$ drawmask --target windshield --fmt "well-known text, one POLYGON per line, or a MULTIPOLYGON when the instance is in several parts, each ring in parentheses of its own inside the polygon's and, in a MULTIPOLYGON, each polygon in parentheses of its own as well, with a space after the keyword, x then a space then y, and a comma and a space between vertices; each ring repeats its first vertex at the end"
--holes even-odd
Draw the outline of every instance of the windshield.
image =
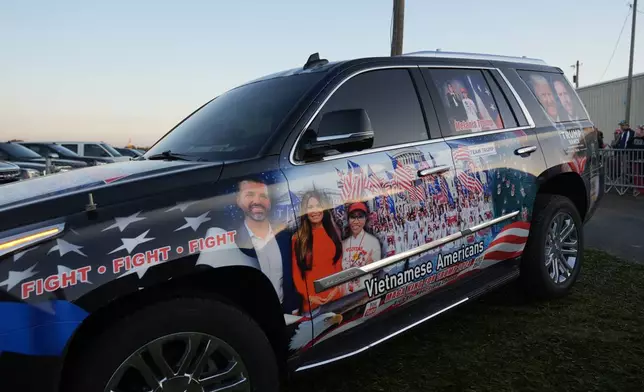
POLYGON ((71 150, 67 148, 60 145, 54 144, 52 144, 48 146, 58 153, 69 157, 80 157, 80 156, 71 150))
POLYGON ((15 159, 42 159, 42 157, 38 154, 28 148, 18 144, 10 143, 0 143, 0 149, 4 151, 6 154, 15 159))
POLYGON ((120 153, 115 149, 109 145, 105 143, 100 143, 100 145, 106 149, 111 155, 115 157, 119 157, 123 155, 120 153))
POLYGON ((170 150, 174 154, 184 154, 186 159, 214 161, 232 159, 243 159, 256 156, 284 118, 297 102, 304 92, 323 76, 318 73, 310 73, 265 80, 245 85, 229 91, 214 99, 189 117, 161 140, 144 155, 148 157, 170 150))

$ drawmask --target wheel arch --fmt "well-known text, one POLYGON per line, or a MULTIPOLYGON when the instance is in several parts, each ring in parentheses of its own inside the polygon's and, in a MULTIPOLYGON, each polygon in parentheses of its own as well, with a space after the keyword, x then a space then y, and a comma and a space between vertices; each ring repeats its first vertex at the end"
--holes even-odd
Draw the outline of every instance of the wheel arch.
POLYGON ((228 266, 217 268, 210 268, 206 270, 196 270, 191 274, 183 275, 159 284, 120 296, 115 296, 113 300, 94 310, 78 327, 69 341, 65 350, 63 368, 60 379, 61 384, 73 376, 70 372, 73 357, 84 341, 113 320, 124 317, 151 303, 182 297, 212 298, 240 308, 254 319, 266 334, 275 352, 281 367, 285 368, 287 356, 287 339, 282 307, 270 281, 262 272, 255 268, 244 266, 228 266))
POLYGON ((567 197, 571 200, 576 207, 583 221, 585 220, 589 206, 589 195, 587 186, 582 176, 577 173, 558 166, 551 168, 540 175, 538 179, 539 183, 538 194, 555 194, 567 197))

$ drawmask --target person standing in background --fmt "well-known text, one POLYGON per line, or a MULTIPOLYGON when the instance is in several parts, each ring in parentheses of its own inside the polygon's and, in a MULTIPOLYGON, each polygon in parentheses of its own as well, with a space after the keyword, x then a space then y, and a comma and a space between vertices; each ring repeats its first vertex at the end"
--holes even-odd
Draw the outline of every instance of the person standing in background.
POLYGON ((625 149, 632 148, 633 140, 635 136, 635 132, 631 129, 627 121, 624 120, 619 123, 622 132, 615 146, 616 149, 625 149))

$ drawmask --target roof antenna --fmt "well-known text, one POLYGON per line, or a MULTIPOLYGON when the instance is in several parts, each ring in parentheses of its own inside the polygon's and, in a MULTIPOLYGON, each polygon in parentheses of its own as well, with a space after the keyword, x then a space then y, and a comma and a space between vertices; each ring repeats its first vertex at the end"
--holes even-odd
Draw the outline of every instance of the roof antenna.
POLYGON ((328 60, 319 58, 319 53, 317 52, 310 55, 306 63, 303 68, 305 70, 313 68, 317 66, 321 66, 327 64, 328 60))

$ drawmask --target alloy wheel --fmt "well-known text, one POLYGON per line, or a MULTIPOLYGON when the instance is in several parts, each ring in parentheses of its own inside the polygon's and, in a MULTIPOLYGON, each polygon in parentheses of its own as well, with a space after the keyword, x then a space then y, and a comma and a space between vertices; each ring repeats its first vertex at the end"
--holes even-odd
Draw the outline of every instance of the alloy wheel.
POLYGON ((570 278, 573 272, 577 262, 579 250, 579 242, 578 231, 574 221, 571 215, 565 212, 558 212, 551 221, 547 232, 545 248, 545 264, 549 275, 555 284, 562 284, 570 278))
POLYGON ((167 335, 150 342, 136 351, 121 364, 114 373, 105 388, 105 392, 250 392, 250 383, 246 368, 240 357, 232 347, 222 340, 207 334, 191 332, 167 335))

